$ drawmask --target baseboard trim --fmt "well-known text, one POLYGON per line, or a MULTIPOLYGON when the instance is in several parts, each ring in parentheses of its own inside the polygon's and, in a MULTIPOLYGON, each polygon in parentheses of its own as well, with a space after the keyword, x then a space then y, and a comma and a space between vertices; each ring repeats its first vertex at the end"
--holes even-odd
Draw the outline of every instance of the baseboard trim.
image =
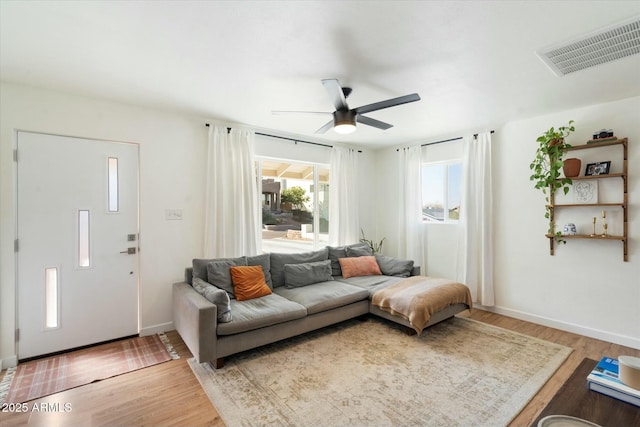
POLYGON ((0 359, 0 370, 4 370, 9 368, 16 367, 18 363, 17 355, 14 355, 7 358, 0 359))
POLYGON ((175 328, 173 321, 165 323, 144 328, 141 329, 139 333, 140 336, 147 336, 174 330, 175 328))
MULTIPOLYGON (((629 347, 636 349, 640 349, 640 339, 628 336, 586 327, 571 323, 532 314, 520 311, 497 306, 487 307, 477 304, 473 306, 479 309, 530 322, 593 338, 629 347)), ((619 355, 610 355, 616 357, 619 355)))

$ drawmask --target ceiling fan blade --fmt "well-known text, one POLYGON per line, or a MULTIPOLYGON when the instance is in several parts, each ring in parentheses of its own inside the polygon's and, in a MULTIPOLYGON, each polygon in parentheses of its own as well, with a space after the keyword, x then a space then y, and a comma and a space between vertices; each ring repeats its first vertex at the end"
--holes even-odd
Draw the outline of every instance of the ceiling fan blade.
POLYGON ((412 102, 418 101, 422 98, 416 93, 411 94, 378 102, 359 107, 352 109, 358 114, 362 114, 383 109, 412 102))
POLYGON ((276 110, 271 113, 275 115, 296 114, 306 114, 321 115, 332 114, 332 112, 328 112, 308 111, 290 111, 276 110))
POLYGON ((332 129, 334 125, 334 121, 332 120, 328 122, 316 131, 315 134, 322 134, 326 133, 329 129, 332 129))
POLYGON ((323 79, 322 83, 329 94, 332 101, 337 111, 338 110, 349 110, 346 100, 345 96, 341 87, 337 79, 323 79))
POLYGON ((394 126, 392 125, 384 122, 368 117, 360 115, 357 115, 356 120, 360 123, 374 127, 379 129, 386 130, 394 126))

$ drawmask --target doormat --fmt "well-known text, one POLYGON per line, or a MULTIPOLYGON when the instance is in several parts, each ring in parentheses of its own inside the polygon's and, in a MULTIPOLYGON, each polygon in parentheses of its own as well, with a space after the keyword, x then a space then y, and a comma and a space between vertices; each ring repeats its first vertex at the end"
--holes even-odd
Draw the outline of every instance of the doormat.
POLYGON ((45 396, 165 362, 179 357, 166 336, 163 334, 132 338, 100 345, 76 351, 27 362, 19 365, 15 368, 8 369, 0 385, 0 403, 22 403, 45 396))
POLYGON ((418 336, 407 336, 400 328, 378 319, 348 321, 310 333, 226 358, 224 368, 215 370, 208 364, 189 359, 188 363, 226 425, 230 427, 271 426, 377 426, 505 426, 513 419, 563 363, 572 350, 567 347, 471 320, 455 317, 431 327, 418 336))

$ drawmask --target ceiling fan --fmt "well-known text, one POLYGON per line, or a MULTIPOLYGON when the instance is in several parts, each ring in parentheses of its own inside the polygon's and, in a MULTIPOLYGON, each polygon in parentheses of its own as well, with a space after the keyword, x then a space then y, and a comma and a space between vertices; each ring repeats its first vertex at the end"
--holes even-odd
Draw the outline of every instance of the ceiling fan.
POLYGON ((332 128, 338 133, 347 134, 355 131, 357 122, 380 129, 385 130, 391 128, 393 125, 365 116, 363 114, 379 110, 421 100, 420 96, 416 93, 386 100, 350 109, 347 103, 346 99, 353 90, 348 87, 341 87, 337 79, 323 79, 322 83, 327 91, 336 109, 333 113, 326 112, 284 111, 274 111, 273 114, 290 113, 333 114, 333 119, 328 122, 314 133, 318 134, 322 134, 332 128))

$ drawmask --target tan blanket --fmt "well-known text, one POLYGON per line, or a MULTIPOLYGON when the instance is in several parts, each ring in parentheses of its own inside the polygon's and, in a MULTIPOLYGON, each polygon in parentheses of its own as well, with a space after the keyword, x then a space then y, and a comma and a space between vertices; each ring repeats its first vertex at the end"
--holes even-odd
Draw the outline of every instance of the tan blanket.
POLYGON ((472 308, 472 301, 469 289, 466 285, 454 282, 449 279, 418 276, 412 276, 386 288, 378 291, 372 296, 372 304, 389 313, 401 316, 409 322, 419 335, 430 320, 431 315, 453 304, 463 303, 472 308))

